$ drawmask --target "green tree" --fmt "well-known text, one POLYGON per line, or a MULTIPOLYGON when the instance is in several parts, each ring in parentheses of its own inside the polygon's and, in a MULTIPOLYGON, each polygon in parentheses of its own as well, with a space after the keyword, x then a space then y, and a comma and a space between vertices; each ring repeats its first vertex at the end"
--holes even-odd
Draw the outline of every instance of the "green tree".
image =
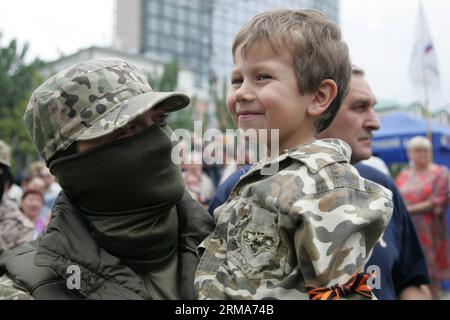
POLYGON ((186 129, 192 131, 194 130, 194 112, 193 107, 196 103, 196 98, 195 96, 191 98, 191 102, 189 106, 179 111, 172 113, 169 117, 168 122, 170 126, 173 130, 181 128, 186 129))
MULTIPOLYGON (((177 60, 175 59, 170 62, 164 65, 163 70, 161 74, 153 73, 148 76, 148 81, 154 91, 158 91, 165 92, 175 91, 178 85, 179 64, 177 60)), ((193 130, 193 110, 192 106, 195 105, 196 100, 194 96, 191 100, 190 106, 179 111, 171 114, 169 116, 168 122, 172 129, 184 128, 189 130, 193 130)))
POLYGON ((178 82, 179 65, 177 60, 175 59, 168 63, 163 66, 163 70, 161 74, 156 73, 149 74, 147 79, 154 91, 163 91, 161 92, 173 91, 177 88, 178 82))
POLYGON ((216 110, 216 112, 220 130, 225 133, 225 129, 233 129, 236 127, 227 109, 226 103, 226 99, 228 88, 227 84, 226 79, 223 79, 222 92, 219 94, 218 90, 214 90, 214 95, 216 110))
POLYGON ((13 160, 16 170, 22 170, 28 162, 37 158, 37 154, 27 134, 22 118, 26 108, 29 99, 32 92, 42 80, 39 74, 39 69, 43 62, 36 60, 30 63, 26 63, 25 59, 28 49, 28 45, 23 45, 20 49, 16 40, 12 40, 5 46, 2 45, 0 37, 0 86, 1 90, 0 99, 0 138, 12 146, 13 154, 13 160))

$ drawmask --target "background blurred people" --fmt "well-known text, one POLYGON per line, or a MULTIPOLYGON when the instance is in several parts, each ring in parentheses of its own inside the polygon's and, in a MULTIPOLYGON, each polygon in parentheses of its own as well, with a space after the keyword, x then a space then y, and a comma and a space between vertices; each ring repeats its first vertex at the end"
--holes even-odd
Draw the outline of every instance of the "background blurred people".
POLYGON ((23 194, 23 189, 14 182, 14 179, 12 174, 9 170, 8 173, 6 177, 5 188, 6 186, 6 196, 11 200, 17 204, 19 206, 20 206, 21 198, 23 194))
POLYGON ((36 176, 32 178, 24 190, 36 190, 42 193, 43 194, 45 190, 45 181, 41 178, 37 176, 36 176))
POLYGON ((389 176, 391 175, 389 171, 389 169, 384 161, 380 158, 376 156, 371 156, 371 157, 365 160, 361 161, 361 163, 372 167, 376 169, 389 176))
POLYGON ((0 140, 0 255, 13 248, 32 239, 33 235, 33 223, 20 212, 19 208, 13 201, 9 200, 5 193, 6 187, 5 185, 8 177, 10 176, 11 150, 7 144, 0 140))
POLYGON ((60 185, 56 182, 55 177, 51 174, 49 169, 46 165, 45 162, 40 160, 32 163, 29 167, 29 178, 24 187, 24 189, 36 189, 36 186, 29 187, 27 184, 32 182, 39 183, 38 189, 41 190, 41 184, 43 187, 42 191, 44 196, 45 207, 52 208, 55 201, 61 189, 60 185), (42 181, 36 182, 35 177, 42 179, 42 181))
POLYGON ((429 273, 432 281, 430 288, 435 299, 439 299, 440 281, 450 279, 450 262, 446 211, 448 206, 449 178, 449 173, 446 167, 438 165, 432 163, 432 146, 430 141, 426 137, 418 136, 413 138, 409 141, 407 146, 410 163, 410 167, 404 168, 395 180, 404 198, 420 239, 427 261, 429 273))
POLYGON ((52 208, 55 201, 61 189, 60 185, 55 181, 55 177, 51 174, 49 169, 46 165, 44 168, 42 168, 38 174, 39 177, 42 178, 45 184, 44 196, 45 206, 49 208, 52 208))
POLYGON ((34 234, 33 238, 35 238, 44 231, 49 221, 50 214, 42 214, 42 211, 46 209, 44 205, 44 197, 41 191, 31 189, 24 192, 21 203, 21 209, 24 215, 31 220, 34 224, 34 234))
MULTIPOLYGON (((224 162, 222 158, 220 161, 214 161, 217 160, 216 150, 220 147, 223 142, 218 139, 210 142, 204 142, 203 147, 203 171, 211 180, 215 189, 219 185, 224 169, 224 162), (205 151, 209 149, 209 152, 205 151)), ((195 150, 199 152, 201 151, 195 150)))
POLYGON ((202 154, 198 152, 192 151, 187 153, 187 157, 183 163, 182 167, 183 169, 183 179, 187 189, 193 198, 202 204, 206 206, 212 198, 214 194, 215 190, 214 184, 209 176, 203 172, 202 163, 202 154))
POLYGON ((34 177, 39 176, 40 173, 46 166, 45 162, 41 160, 37 160, 39 161, 32 162, 29 166, 30 179, 32 179, 34 177))

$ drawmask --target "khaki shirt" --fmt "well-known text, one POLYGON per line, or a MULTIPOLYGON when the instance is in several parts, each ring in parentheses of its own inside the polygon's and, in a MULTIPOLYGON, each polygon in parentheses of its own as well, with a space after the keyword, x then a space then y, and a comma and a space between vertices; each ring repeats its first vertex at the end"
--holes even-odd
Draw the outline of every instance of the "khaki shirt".
POLYGON ((351 150, 347 143, 337 139, 325 139, 312 142, 286 152, 273 161, 263 161, 256 164, 237 183, 225 204, 217 209, 221 211, 215 231, 198 247, 199 254, 203 253, 196 272, 195 289, 200 299, 310 299, 304 287, 328 287, 338 284, 343 284, 354 274, 362 271, 374 245, 382 234, 391 217, 393 207, 391 191, 377 184, 363 179, 349 163, 351 150), (261 175, 261 170, 271 164, 279 164, 279 171, 269 175, 261 175))
POLYGON ((7 276, 5 275, 4 275, 0 277, 0 300, 33 300, 33 298, 30 293, 29 293, 24 289, 18 287, 16 283, 7 276))

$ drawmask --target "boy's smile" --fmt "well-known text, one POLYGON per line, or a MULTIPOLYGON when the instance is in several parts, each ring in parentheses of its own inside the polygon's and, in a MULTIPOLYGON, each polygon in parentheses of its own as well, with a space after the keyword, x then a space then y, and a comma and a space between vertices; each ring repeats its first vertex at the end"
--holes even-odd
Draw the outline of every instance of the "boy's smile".
POLYGON ((256 118, 262 116, 264 116, 264 112, 253 111, 251 110, 241 109, 237 111, 237 112, 239 124, 245 124, 246 122, 250 122, 256 118))
POLYGON ((312 94, 301 95, 293 65, 293 57, 287 48, 275 50, 267 40, 250 46, 244 55, 241 48, 237 49, 234 58, 234 66, 231 78, 231 86, 227 98, 227 107, 236 124, 242 129, 269 129, 279 129, 279 142, 280 150, 288 149, 309 141, 314 138, 314 120, 308 116, 306 110, 312 99, 312 94))

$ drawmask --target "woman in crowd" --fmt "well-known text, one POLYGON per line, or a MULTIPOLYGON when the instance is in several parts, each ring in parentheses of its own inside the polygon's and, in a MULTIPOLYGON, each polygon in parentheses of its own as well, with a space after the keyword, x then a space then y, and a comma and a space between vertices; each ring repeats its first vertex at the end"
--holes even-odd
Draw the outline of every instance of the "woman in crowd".
POLYGON ((44 208, 44 198, 43 194, 38 190, 30 189, 25 191, 22 197, 21 208, 23 214, 31 220, 34 224, 34 238, 44 231, 48 223, 49 218, 49 214, 47 212, 43 212, 44 208))
POLYGON ((446 167, 438 165, 432 163, 432 146, 429 140, 424 137, 418 136, 411 139, 407 146, 410 163, 410 167, 404 169, 397 178, 396 182, 404 198, 420 239, 427 262, 430 276, 432 282, 430 286, 434 299, 439 299, 440 281, 450 279, 450 260, 448 248, 447 215, 449 183, 449 173, 446 167))

